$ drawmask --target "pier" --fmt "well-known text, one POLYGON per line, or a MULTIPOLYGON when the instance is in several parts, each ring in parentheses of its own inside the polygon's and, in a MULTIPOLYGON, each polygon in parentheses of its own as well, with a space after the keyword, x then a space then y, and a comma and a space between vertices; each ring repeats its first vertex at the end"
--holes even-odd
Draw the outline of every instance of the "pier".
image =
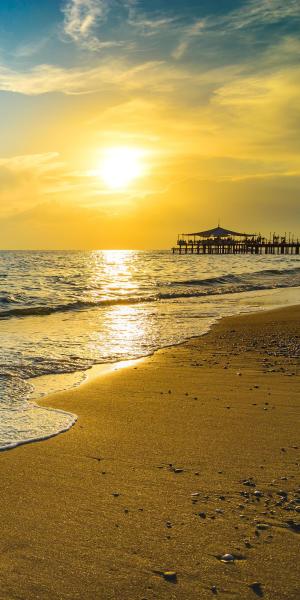
POLYGON ((270 234, 269 238, 264 237, 260 234, 237 233, 219 226, 210 230, 193 233, 185 233, 178 235, 177 244, 172 249, 173 254, 221 255, 240 254, 290 255, 292 254, 299 255, 300 243, 298 238, 296 239, 291 234, 287 235, 270 234))

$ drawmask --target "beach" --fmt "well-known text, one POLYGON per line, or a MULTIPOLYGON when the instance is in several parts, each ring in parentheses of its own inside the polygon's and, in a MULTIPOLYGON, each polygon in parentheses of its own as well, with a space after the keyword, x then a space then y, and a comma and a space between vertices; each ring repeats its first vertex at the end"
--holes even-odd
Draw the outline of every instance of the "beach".
POLYGON ((45 441, 24 445, 0 454, 1 487, 0 526, 1 530, 0 599, 40 599, 126 599, 130 600, 218 598, 245 600, 261 597, 272 600, 297 600, 300 594, 298 562, 300 521, 299 358, 300 305, 281 309, 222 319, 204 336, 191 339, 183 344, 163 349, 127 368, 116 370, 71 390, 47 397, 41 404, 78 414, 78 421, 69 431, 45 441))

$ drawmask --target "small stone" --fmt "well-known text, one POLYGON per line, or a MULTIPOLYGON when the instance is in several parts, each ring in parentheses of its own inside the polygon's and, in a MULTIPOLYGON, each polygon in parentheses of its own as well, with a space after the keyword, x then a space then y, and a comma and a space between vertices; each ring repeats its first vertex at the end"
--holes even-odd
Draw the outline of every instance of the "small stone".
POLYGON ((214 584, 211 588, 211 590, 213 594, 217 594, 217 588, 214 584))
POLYGON ((165 580, 175 583, 177 580, 177 573, 174 571, 164 571, 162 574, 165 580))
POLYGON ((184 470, 185 469, 179 468, 173 468, 173 472, 177 474, 182 473, 184 470))
POLYGON ((120 495, 120 493, 118 492, 114 492, 113 491, 112 496, 117 497, 121 496, 120 495))
POLYGON ((300 532, 300 523, 293 520, 294 519, 289 519, 287 522, 288 527, 294 531, 298 533, 300 532))
POLYGON ((204 520, 206 517, 206 513, 202 511, 203 512, 200 512, 198 513, 199 517, 203 518, 204 520))
POLYGON ((243 483, 243 485, 250 487, 255 487, 255 484, 253 480, 252 479, 249 479, 245 480, 241 483, 243 483))
POLYGON ((226 563, 233 563, 234 561, 235 560, 233 555, 228 553, 227 553, 222 556, 221 557, 221 562, 226 563))
POLYGON ((263 493, 260 491, 259 490, 255 490, 254 493, 255 496, 258 497, 263 497, 263 493))
POLYGON ((191 493, 191 497, 194 498, 198 497, 200 494, 199 492, 193 492, 195 493, 191 493))
POLYGON ((249 586, 256 594, 261 595, 262 593, 262 586, 260 582, 254 582, 249 585, 249 586))
POLYGON ((265 530, 269 529, 269 525, 265 523, 257 523, 256 525, 256 529, 261 530, 265 530))

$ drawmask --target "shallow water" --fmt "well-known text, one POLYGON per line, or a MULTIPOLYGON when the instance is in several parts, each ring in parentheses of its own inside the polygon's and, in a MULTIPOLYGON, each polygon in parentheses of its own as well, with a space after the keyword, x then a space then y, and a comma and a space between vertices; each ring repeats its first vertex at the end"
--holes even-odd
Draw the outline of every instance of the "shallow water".
POLYGON ((174 256, 166 251, 145 252, 137 251, 100 251, 96 252, 0 252, 0 325, 1 347, 0 376, 0 447, 49 436, 68 428, 74 421, 74 415, 43 409, 27 403, 28 397, 36 399, 46 393, 78 384, 82 381, 84 371, 99 363, 110 363, 147 355, 161 347, 178 343, 190 337, 205 333, 217 319, 223 316, 291 303, 300 303, 300 258, 295 256, 174 256))

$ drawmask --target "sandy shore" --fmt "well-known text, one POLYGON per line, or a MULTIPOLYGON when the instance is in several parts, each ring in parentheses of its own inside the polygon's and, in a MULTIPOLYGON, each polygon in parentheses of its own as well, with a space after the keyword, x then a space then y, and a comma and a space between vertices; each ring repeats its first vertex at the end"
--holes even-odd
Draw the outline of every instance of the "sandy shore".
POLYGON ((58 394, 47 399, 47 404, 77 413, 80 421, 70 431, 47 441, 28 445, 0 454, 1 487, 0 522, 1 529, 0 598, 12 600, 51 599, 122 599, 138 600, 167 599, 194 600, 214 598, 245 600, 261 597, 272 600, 295 600, 300 598, 299 572, 300 490, 299 472, 300 456, 299 425, 299 348, 300 306, 270 312, 226 319, 218 323, 208 335, 159 352, 135 366, 106 375, 71 392, 58 394), (219 560, 227 552, 236 559, 227 565, 219 560), (177 573, 168 579, 167 570, 177 573))

